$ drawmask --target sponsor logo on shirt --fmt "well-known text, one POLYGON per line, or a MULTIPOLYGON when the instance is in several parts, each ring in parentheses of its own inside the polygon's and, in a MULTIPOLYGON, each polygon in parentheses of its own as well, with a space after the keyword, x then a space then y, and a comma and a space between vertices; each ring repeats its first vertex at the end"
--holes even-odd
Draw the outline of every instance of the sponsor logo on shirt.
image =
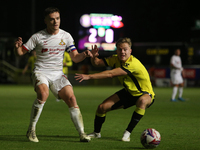
POLYGON ((43 45, 47 45, 47 41, 45 41, 44 40, 43 45))
POLYGON ((48 52, 50 53, 48 54, 58 54, 60 50, 61 51, 65 51, 65 49, 58 49, 60 48, 54 49, 50 48, 50 49, 45 48, 41 50, 41 53, 48 52))
POLYGON ((48 51, 47 47, 46 49, 42 49, 41 53, 42 52, 43 53, 48 51))

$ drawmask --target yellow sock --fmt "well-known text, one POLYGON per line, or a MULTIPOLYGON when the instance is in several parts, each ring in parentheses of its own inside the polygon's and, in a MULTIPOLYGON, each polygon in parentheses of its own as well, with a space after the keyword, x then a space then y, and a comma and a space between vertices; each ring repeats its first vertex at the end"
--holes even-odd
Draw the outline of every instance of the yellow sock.
POLYGON ((96 111, 96 115, 100 117, 105 117, 107 115, 105 114, 101 114, 97 112, 96 111))
POLYGON ((144 115, 145 114, 145 110, 138 107, 136 107, 135 112, 141 115, 144 115))

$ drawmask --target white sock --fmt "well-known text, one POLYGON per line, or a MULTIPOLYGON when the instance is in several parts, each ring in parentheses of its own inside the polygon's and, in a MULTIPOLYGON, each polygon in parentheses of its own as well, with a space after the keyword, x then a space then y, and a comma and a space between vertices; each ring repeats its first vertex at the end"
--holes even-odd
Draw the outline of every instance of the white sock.
POLYGON ((179 87, 179 98, 181 98, 183 93, 183 87, 179 87))
POLYGON ((73 107, 69 108, 69 110, 72 122, 73 122, 76 129, 79 133, 79 135, 83 134, 84 132, 84 126, 83 122, 82 115, 78 106, 77 107, 73 107))
POLYGON ((172 99, 175 99, 177 93, 178 87, 174 86, 173 89, 172 95, 172 99))
POLYGON ((35 130, 37 122, 38 122, 40 116, 43 109, 43 107, 45 103, 41 104, 40 103, 39 104, 40 100, 36 99, 33 104, 32 107, 30 119, 29 129, 35 130))

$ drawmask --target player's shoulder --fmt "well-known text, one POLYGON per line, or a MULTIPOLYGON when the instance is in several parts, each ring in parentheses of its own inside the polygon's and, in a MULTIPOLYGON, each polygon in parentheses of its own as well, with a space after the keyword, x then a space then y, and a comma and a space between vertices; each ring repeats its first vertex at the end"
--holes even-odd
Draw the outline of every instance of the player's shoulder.
POLYGON ((32 35, 32 38, 38 38, 42 36, 47 35, 47 32, 44 30, 46 29, 38 31, 32 35))
POLYGON ((113 54, 113 55, 107 57, 104 59, 111 60, 118 60, 118 58, 117 54, 113 54))
POLYGON ((44 29, 39 31, 38 31, 34 34, 42 35, 47 34, 47 33, 46 29, 44 29))
POLYGON ((109 58, 114 58, 114 59, 118 58, 118 55, 116 54, 112 54, 114 55, 109 56, 109 58))
POLYGON ((141 61, 135 57, 136 56, 131 55, 128 60, 132 62, 136 61, 139 62, 141 61))
POLYGON ((59 33, 64 35, 66 36, 70 36, 72 35, 68 32, 62 29, 59 29, 59 33))
POLYGON ((173 56, 171 57, 175 59, 179 57, 177 55, 173 55, 173 56))
POLYGON ((131 63, 129 64, 134 67, 143 66, 142 62, 137 58, 135 56, 131 55, 127 61, 127 63, 131 63))

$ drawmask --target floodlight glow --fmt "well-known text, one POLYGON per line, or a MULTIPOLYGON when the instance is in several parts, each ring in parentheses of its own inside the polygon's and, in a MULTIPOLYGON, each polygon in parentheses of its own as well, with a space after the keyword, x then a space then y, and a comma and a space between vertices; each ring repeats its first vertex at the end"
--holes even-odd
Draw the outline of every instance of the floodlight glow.
POLYGON ((86 14, 84 15, 82 15, 80 19, 80 23, 83 27, 87 27, 86 28, 91 26, 90 19, 90 15, 86 14))

